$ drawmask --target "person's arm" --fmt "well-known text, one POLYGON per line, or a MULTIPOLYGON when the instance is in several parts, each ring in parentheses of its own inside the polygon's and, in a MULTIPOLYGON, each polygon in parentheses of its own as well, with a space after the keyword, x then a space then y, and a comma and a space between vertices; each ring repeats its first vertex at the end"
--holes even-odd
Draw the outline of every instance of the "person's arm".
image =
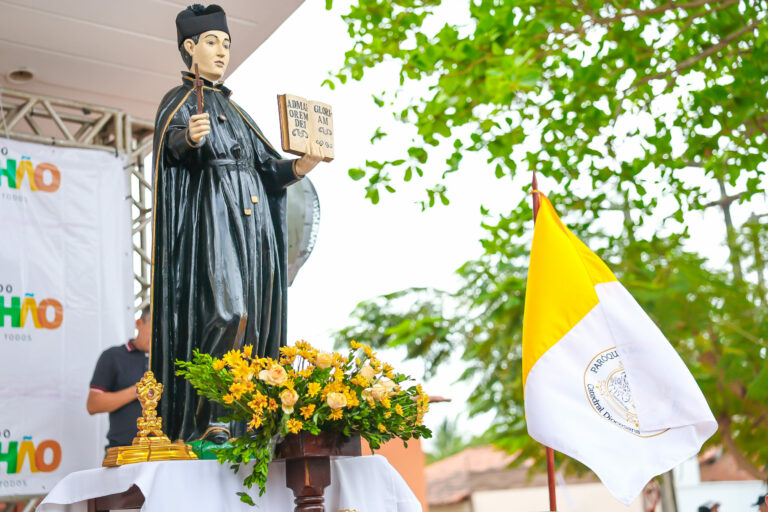
POLYGON ((299 181, 317 165, 323 158, 307 154, 298 159, 280 159, 272 157, 267 151, 264 145, 254 136, 254 140, 256 156, 259 163, 259 170, 264 184, 268 191, 273 193, 289 186, 299 181))
POLYGON ((88 396, 86 405, 88 413, 92 415, 97 413, 112 412, 137 399, 136 387, 134 385, 119 391, 112 392, 104 391, 97 389, 91 388, 88 396))
POLYGON ((182 160, 191 151, 195 151, 201 148, 205 142, 205 137, 210 134, 210 128, 209 113, 191 116, 188 122, 184 122, 184 117, 180 109, 175 115, 168 127, 165 136, 165 143, 171 158, 176 161, 182 160))

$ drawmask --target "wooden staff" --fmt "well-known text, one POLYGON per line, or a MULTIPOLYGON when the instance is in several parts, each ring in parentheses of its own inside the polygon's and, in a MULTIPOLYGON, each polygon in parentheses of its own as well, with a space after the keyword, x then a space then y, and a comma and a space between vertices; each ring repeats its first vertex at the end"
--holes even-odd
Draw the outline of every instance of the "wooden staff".
POLYGON ((200 78, 197 62, 194 66, 195 74, 194 86, 196 90, 197 104, 197 113, 198 115, 202 114, 202 90, 203 82, 200 78))
MULTIPOLYGON (((545 446, 546 450, 547 476, 549 496, 550 511, 555 512, 556 508, 555 478, 554 449, 545 446)), ((538 186, 535 171, 533 172, 532 187, 533 209, 534 224, 538 214, 540 203, 540 199, 538 193, 538 186)))

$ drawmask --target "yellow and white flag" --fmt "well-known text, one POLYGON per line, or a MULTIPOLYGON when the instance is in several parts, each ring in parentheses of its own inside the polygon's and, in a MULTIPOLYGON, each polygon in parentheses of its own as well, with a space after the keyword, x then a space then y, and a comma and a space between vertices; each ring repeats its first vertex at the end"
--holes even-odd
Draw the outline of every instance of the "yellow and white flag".
POLYGON ((592 252, 562 223, 548 199, 541 194, 541 204, 536 221, 527 284, 523 332, 523 371, 526 419, 529 434, 538 442, 576 459, 591 468, 615 497, 627 505, 632 502, 651 478, 670 469, 698 452, 703 444, 717 429, 716 422, 701 391, 682 360, 660 331, 599 257, 592 252))

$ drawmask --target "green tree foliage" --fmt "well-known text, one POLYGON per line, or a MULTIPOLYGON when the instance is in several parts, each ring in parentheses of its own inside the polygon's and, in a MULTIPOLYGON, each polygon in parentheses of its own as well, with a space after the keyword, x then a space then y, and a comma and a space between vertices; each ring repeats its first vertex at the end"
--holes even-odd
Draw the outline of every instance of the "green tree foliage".
MULTIPOLYGON (((396 63, 402 85, 415 80, 430 84, 425 93, 403 104, 394 94, 373 98, 419 132, 412 144, 390 160, 369 162, 349 175, 364 182, 367 196, 376 203, 381 192, 418 181, 426 192, 423 207, 449 203, 448 174, 464 171, 461 158, 473 151, 487 158, 487 171, 503 181, 536 170, 549 189, 545 191, 570 227, 612 267, 616 274, 664 332, 687 363, 709 401, 721 428, 710 443, 722 443, 755 478, 768 479, 768 363, 768 308, 764 278, 766 245, 765 175, 768 152, 768 2, 747 0, 634 1, 554 0, 550 2, 490 0, 465 0, 463 25, 440 21, 446 6, 438 0, 356 0, 345 17, 353 43, 342 69, 327 82, 332 85, 362 78, 367 70, 387 61, 396 63), (688 225, 709 208, 719 209, 728 261, 693 251, 688 225), (444 148, 453 148, 445 161, 436 160, 444 148)), ((458 269, 464 285, 457 291, 407 290, 361 303, 353 314, 358 321, 338 334, 379 345, 405 344, 410 357, 424 357, 432 373, 453 353, 461 352, 467 368, 464 377, 478 381, 470 400, 471 412, 495 411, 492 438, 501 446, 541 460, 542 450, 526 435, 521 374, 521 331, 532 217, 529 199, 522 193, 501 216, 485 216, 484 254, 458 269)), ((387 136, 379 129, 371 142, 387 136)))

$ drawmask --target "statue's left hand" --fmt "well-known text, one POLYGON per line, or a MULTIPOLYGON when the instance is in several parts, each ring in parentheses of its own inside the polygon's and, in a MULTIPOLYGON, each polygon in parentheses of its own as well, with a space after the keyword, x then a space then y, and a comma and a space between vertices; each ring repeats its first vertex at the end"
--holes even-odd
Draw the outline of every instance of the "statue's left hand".
POLYGON ((301 158, 296 161, 296 173, 301 176, 308 174, 318 163, 322 161, 322 156, 308 154, 304 154, 301 158))

